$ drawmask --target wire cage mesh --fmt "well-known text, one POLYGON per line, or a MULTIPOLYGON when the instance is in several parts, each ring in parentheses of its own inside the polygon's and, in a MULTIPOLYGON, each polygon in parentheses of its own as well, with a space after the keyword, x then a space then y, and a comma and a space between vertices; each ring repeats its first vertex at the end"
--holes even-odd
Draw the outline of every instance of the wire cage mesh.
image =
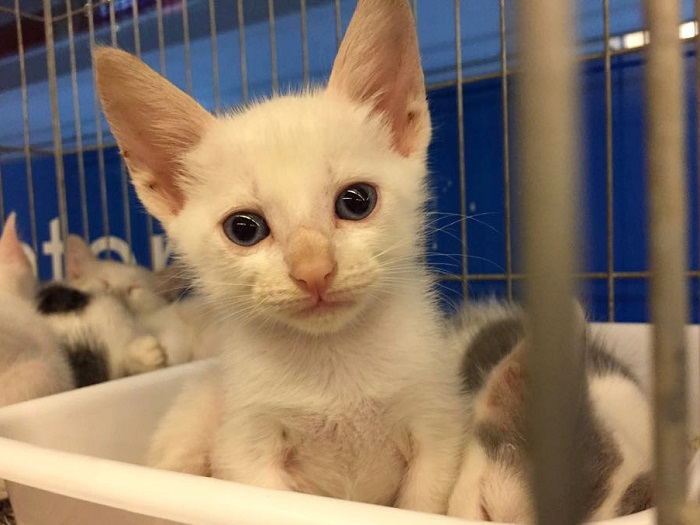
MULTIPOLYGON (((164 266, 171 250, 160 226, 142 210, 128 181, 128 174, 98 105, 90 54, 97 45, 115 45, 134 53, 214 112, 258 98, 323 83, 356 3, 349 0, 0 0, 0 225, 10 210, 18 211, 21 228, 41 278, 62 277, 62 241, 70 231, 93 241, 93 248, 109 256, 157 268, 164 266)), ((517 234, 523 205, 520 166, 523 155, 514 139, 523 130, 516 115, 514 93, 523 56, 516 53, 515 30, 526 18, 516 17, 512 1, 413 0, 434 126, 430 158, 434 194, 427 261, 438 275, 446 303, 488 295, 519 298, 526 273, 517 234)), ((581 166, 583 222, 571 226, 580 232, 584 253, 575 275, 594 319, 610 321, 646 321, 651 275, 647 219, 650 196, 646 190, 646 123, 644 81, 650 40, 640 0, 580 2, 573 28, 580 81, 580 157, 569 161, 581 166)), ((686 101, 687 191, 690 212, 687 269, 692 319, 697 322, 700 275, 697 158, 697 131, 696 86, 695 43, 698 33, 693 2, 679 1, 675 26, 682 49, 682 101, 686 101)), ((540 202, 543 209, 557 202, 540 202)))
MULTIPOLYGON (((95 96, 90 54, 96 45, 117 45, 136 54, 214 112, 291 89, 323 83, 356 2, 322 0, 214 1, 119 0, 98 2, 5 0, 0 5, 0 36, 4 45, 0 65, 0 95, 4 114, 0 138, 0 216, 17 209, 24 234, 42 278, 61 277, 60 238, 70 231, 96 241, 107 255, 159 268, 166 262, 169 248, 160 228, 139 206, 95 96)), ((511 298, 520 292, 523 275, 521 251, 514 234, 518 209, 513 86, 518 66, 513 39, 515 20, 509 2, 414 2, 435 129, 430 160, 435 194, 429 261, 440 275, 447 303, 457 303, 464 296, 498 295, 511 298)), ((612 7, 607 0, 596 5, 581 2, 577 21, 583 87, 585 259, 579 271, 593 316, 601 320, 646 321, 649 271, 646 244, 641 81, 645 40, 638 2, 616 2, 612 7)), ((698 273, 695 182, 691 180, 691 230, 690 271, 696 296, 698 273)), ((689 42, 696 33, 691 6, 683 5, 682 37, 689 42)), ((687 77, 691 79, 693 46, 686 43, 687 77)), ((689 137, 694 138, 695 111, 690 114, 689 137)), ((695 147, 691 147, 689 161, 695 166, 695 147)))

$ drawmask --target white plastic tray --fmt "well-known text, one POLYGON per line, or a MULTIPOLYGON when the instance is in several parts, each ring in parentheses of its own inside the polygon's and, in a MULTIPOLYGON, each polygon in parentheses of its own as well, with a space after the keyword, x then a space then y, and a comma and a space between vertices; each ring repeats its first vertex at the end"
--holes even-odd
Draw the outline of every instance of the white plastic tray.
MULTIPOLYGON (((200 362, 83 389, 0 409, 0 478, 6 479, 19 525, 148 525, 178 523, 204 525, 328 525, 372 524, 431 525, 468 522, 442 517, 300 494, 272 491, 211 479, 148 469, 140 465, 155 425, 184 381, 208 363, 200 362)), ((598 325, 614 342, 622 357, 631 362, 648 382, 648 331, 647 325, 598 325)), ((620 525, 653 525, 653 511, 605 523, 620 525)), ((689 344, 696 354, 699 340, 697 328, 689 328, 689 344)), ((689 371, 697 383, 697 369, 689 371)))

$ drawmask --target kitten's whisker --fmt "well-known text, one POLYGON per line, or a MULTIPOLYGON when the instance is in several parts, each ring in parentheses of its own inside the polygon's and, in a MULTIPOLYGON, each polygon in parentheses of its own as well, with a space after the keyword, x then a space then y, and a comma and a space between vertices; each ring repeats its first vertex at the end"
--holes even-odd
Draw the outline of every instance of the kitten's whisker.
POLYGON ((470 220, 482 225, 492 230, 496 233, 502 236, 503 232, 492 225, 478 219, 476 218, 480 216, 495 214, 493 213, 482 213, 468 216, 463 216, 456 220, 444 225, 435 225, 430 221, 426 223, 426 227, 429 231, 429 233, 441 232, 448 233, 444 230, 451 227, 470 220))

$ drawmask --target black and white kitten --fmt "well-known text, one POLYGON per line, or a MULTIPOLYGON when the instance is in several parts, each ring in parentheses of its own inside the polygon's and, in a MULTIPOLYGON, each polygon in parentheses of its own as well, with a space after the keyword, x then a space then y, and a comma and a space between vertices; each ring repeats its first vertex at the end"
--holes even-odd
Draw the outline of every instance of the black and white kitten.
POLYGON ((108 293, 87 293, 62 283, 51 283, 40 289, 37 299, 38 309, 56 333, 72 367, 76 386, 82 387, 126 376, 155 370, 167 365, 167 355, 159 341, 142 326, 120 298, 108 293))
MULTIPOLYGON (((470 434, 465 450, 460 476, 450 500, 449 515, 470 519, 514 523, 530 523, 534 516, 528 485, 529 465, 525 405, 527 390, 525 361, 528 345, 525 335, 525 317, 520 307, 494 302, 466 307, 453 323, 452 332, 459 348, 466 348, 461 367, 463 386, 472 403, 470 434)), ((651 427, 650 407, 636 379, 627 367, 611 354, 604 340, 590 334, 581 315, 580 326, 585 360, 586 384, 580 397, 578 454, 583 458, 583 476, 580 482, 580 519, 596 521, 634 513, 652 507, 651 467, 651 427)))

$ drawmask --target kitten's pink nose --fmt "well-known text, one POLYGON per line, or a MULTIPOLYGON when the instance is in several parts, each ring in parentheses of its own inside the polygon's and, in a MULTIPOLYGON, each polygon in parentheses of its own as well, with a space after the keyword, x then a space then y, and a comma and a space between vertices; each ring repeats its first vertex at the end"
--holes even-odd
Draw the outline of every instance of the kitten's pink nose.
POLYGON ((336 272, 336 262, 329 258, 323 257, 302 261, 295 265, 290 273, 291 276, 300 287, 316 298, 321 298, 327 290, 336 272))

